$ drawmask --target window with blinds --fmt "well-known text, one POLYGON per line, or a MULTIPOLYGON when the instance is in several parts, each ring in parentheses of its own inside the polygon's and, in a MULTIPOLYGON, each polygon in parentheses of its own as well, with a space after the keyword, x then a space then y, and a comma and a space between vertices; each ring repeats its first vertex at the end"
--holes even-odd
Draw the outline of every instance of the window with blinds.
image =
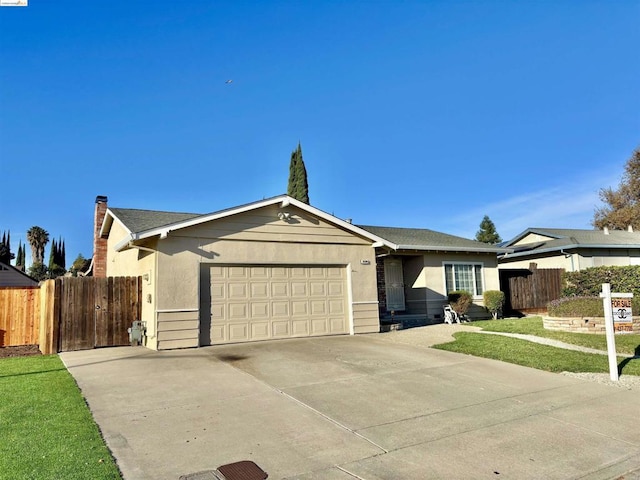
POLYGON ((481 263, 468 264, 451 262, 453 263, 444 263, 445 275, 445 284, 447 294, 453 291, 465 290, 476 296, 481 296, 483 293, 483 274, 482 270, 483 266, 481 263))

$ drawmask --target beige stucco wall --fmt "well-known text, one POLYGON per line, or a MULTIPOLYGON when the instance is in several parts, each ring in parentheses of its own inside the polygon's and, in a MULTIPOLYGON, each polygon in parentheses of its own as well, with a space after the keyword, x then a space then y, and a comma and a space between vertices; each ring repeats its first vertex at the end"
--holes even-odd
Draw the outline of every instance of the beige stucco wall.
MULTIPOLYGON (((422 255, 411 255, 399 256, 403 261, 403 272, 405 284, 405 299, 408 314, 424 314, 430 318, 443 318, 443 305, 447 303, 444 267, 444 262, 454 262, 475 264, 480 263, 483 267, 483 284, 484 290, 500 290, 496 254, 475 254, 440 252, 434 253, 430 252, 422 255)), ((483 297, 481 295, 474 298, 474 305, 469 314, 474 317, 483 317, 487 315, 483 307, 483 297)))
POLYGON ((151 302, 143 306, 143 319, 148 321, 148 347, 157 348, 196 346, 198 337, 196 325, 199 320, 201 266, 214 264, 319 265, 340 265, 347 269, 347 279, 351 302, 349 315, 352 320, 354 333, 378 332, 379 328, 376 280, 375 253, 370 241, 343 230, 292 207, 285 208, 292 215, 289 222, 282 221, 277 215, 280 209, 273 206, 170 232, 166 238, 157 240, 154 246, 158 252, 150 254, 133 249, 117 253, 113 249, 126 235, 126 230, 115 221, 108 242, 108 275, 141 275, 151 271, 152 284, 143 286, 143 295, 152 294, 151 302), (184 330, 178 329, 175 325, 184 325, 184 330))
MULTIPOLYGON (((483 282, 484 290, 500 290, 499 277, 496 254, 452 253, 444 252, 424 255, 423 283, 426 287, 426 298, 428 317, 434 317, 443 314, 442 306, 447 302, 443 262, 478 263, 483 264, 483 282)), ((473 302, 473 306, 468 314, 473 317, 486 316, 482 296, 475 296, 473 302)))
POLYGON ((546 236, 534 233, 530 233, 524 237, 517 242, 510 246, 516 246, 523 245, 540 242, 552 240, 553 237, 546 236))
MULTIPOLYGON (((147 330, 147 347, 156 349, 156 283, 155 279, 156 265, 156 254, 148 251, 133 248, 116 253, 115 246, 125 238, 129 236, 128 231, 118 222, 114 222, 111 228, 107 242, 107 276, 143 276, 142 287, 142 316, 141 320, 145 322, 147 330)), ((155 240, 147 244, 147 248, 155 249, 155 240)))
POLYGON ((562 254, 551 253, 535 258, 517 259, 511 260, 508 255, 500 261, 498 268, 501 269, 528 269, 531 263, 536 263, 537 268, 564 268, 566 272, 580 269, 581 259, 579 254, 571 254, 569 257, 562 254))

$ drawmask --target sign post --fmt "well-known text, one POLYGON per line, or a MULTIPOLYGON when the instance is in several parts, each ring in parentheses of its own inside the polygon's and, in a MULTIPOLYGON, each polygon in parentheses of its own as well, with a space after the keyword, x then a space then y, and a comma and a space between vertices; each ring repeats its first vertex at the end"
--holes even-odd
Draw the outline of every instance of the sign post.
POLYGON ((632 322, 631 298, 633 297, 633 293, 611 293, 610 284, 606 283, 602 285, 602 291, 599 296, 603 299, 603 303, 605 318, 605 326, 610 375, 611 381, 618 381, 619 379, 615 341, 615 333, 630 333, 633 331, 632 322))

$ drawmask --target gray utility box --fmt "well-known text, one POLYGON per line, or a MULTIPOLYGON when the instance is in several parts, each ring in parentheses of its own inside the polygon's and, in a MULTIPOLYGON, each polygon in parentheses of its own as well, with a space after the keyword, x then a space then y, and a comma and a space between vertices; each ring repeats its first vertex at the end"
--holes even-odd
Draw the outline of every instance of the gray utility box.
POLYGON ((128 328, 129 338, 130 342, 132 346, 140 345, 142 342, 142 338, 145 332, 144 322, 140 321, 135 321, 132 323, 132 327, 128 328))

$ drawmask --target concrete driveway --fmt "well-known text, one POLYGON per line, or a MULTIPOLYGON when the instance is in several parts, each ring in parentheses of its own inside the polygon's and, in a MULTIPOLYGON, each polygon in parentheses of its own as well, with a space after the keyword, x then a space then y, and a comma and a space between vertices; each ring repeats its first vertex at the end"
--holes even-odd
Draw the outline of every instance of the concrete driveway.
POLYGON ((276 341, 175 351, 155 352, 137 346, 62 353, 62 358, 79 385, 126 479, 172 479, 240 460, 252 460, 269 473, 269 478, 330 479, 605 479, 616 478, 640 466, 640 399, 637 392, 494 361, 395 342, 389 334, 276 341))

